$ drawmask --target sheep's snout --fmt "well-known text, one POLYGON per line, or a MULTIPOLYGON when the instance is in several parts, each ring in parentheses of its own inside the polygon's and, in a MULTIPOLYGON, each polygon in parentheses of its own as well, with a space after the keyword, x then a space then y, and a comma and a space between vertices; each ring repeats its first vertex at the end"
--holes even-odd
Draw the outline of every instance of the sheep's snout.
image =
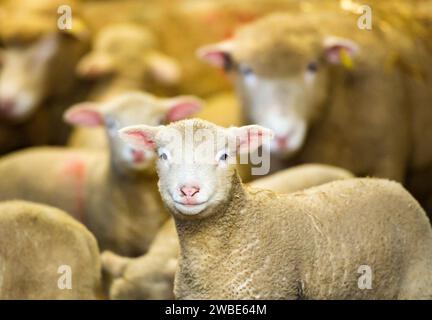
POLYGON ((196 200, 193 197, 199 193, 200 189, 198 186, 186 185, 185 185, 180 188, 180 190, 182 195, 188 202, 196 200))
POLYGON ((7 115, 11 114, 15 107, 15 102, 13 99, 5 98, 4 99, 0 99, 0 114, 3 115, 7 115))

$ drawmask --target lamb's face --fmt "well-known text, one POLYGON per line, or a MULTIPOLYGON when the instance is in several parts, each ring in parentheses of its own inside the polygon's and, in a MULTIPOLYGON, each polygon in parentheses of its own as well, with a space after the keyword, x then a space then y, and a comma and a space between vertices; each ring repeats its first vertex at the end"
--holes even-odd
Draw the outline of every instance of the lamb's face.
POLYGON ((201 101, 193 97, 184 96, 170 99, 159 99, 148 94, 131 92, 119 96, 101 105, 89 103, 83 103, 69 109, 65 115, 65 120, 72 124, 84 126, 92 126, 101 125, 105 127, 110 145, 111 157, 116 166, 122 169, 143 170, 153 166, 156 155, 153 150, 148 149, 144 150, 133 148, 122 140, 118 135, 118 130, 124 127, 140 123, 144 123, 148 125, 154 126, 182 119, 191 115, 198 111, 201 105, 201 101))
POLYGON ((247 28, 237 35, 234 39, 200 49, 198 53, 201 58, 212 64, 225 69, 233 76, 238 94, 242 101, 247 121, 270 128, 274 131, 275 137, 271 147, 273 153, 283 157, 287 157, 301 149, 305 141, 309 127, 318 116, 329 95, 329 69, 331 64, 350 63, 347 62, 357 49, 356 45, 350 40, 331 37, 322 38, 304 31, 298 35, 289 36, 289 30, 269 31, 268 36, 257 41, 258 28, 263 26, 259 24, 254 28, 247 28))
POLYGON ((258 126, 250 126, 225 129, 204 121, 192 119, 175 123, 169 126, 150 127, 146 126, 134 126, 125 128, 120 131, 121 137, 127 141, 135 148, 156 150, 158 155, 157 167, 159 176, 159 187, 162 198, 173 214, 183 218, 203 218, 213 213, 217 207, 229 199, 233 178, 235 172, 236 154, 253 151, 271 136, 271 131, 258 126))
POLYGON ((143 27, 130 24, 116 24, 101 30, 100 34, 96 37, 94 46, 91 52, 84 56, 77 66, 77 72, 82 78, 103 79, 106 83, 108 78, 113 82, 117 79, 121 78, 132 79, 138 82, 142 81, 147 78, 167 84, 172 84, 178 82, 180 75, 179 67, 175 61, 155 50, 156 41, 153 35, 150 31, 143 27))
POLYGON ((42 101, 47 94, 48 70, 50 63, 58 51, 58 38, 53 36, 47 36, 31 44, 10 45, 3 50, 2 57, 2 63, 3 67, 0 70, 0 116, 8 119, 17 120, 25 119, 32 114, 42 101))

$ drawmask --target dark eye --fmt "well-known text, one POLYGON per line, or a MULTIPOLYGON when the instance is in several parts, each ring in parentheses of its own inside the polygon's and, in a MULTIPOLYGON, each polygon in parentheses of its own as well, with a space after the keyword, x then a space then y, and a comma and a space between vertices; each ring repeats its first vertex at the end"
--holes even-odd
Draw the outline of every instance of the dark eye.
POLYGON ((228 154, 227 153, 223 153, 220 158, 220 161, 226 161, 228 157, 228 154))
POLYGON ((245 76, 254 74, 254 72, 250 67, 243 65, 242 64, 239 68, 239 70, 244 76, 245 74, 245 76))
POLYGON ((159 158, 163 160, 167 160, 168 158, 166 154, 167 153, 161 153, 159 157, 159 158))
POLYGON ((117 124, 115 120, 116 119, 111 118, 107 118, 105 121, 105 124, 108 129, 113 129, 115 128, 117 124))
POLYGON ((317 72, 318 68, 318 64, 315 62, 311 62, 313 63, 309 63, 307 67, 307 70, 311 72, 317 72))

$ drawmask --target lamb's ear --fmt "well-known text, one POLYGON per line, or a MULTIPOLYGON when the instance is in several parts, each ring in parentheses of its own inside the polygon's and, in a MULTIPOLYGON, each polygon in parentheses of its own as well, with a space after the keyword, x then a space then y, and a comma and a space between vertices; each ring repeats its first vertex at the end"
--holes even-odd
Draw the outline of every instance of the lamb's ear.
POLYGON ((357 55, 359 51, 359 46, 353 41, 348 39, 331 36, 324 38, 324 44, 325 57, 328 62, 334 64, 341 64, 348 68, 352 68, 353 64, 352 61, 353 57, 357 55))
POLYGON ((166 120, 168 123, 181 120, 192 116, 201 110, 204 102, 198 98, 193 96, 181 96, 173 98, 164 100, 164 104, 167 108, 166 120))
POLYGON ((82 58, 78 63, 76 68, 76 72, 80 77, 92 79, 104 76, 111 74, 115 71, 114 65, 109 55, 100 53, 89 53, 82 58))
POLYGON ((156 147, 156 137, 158 133, 164 126, 160 126, 154 127, 156 126, 138 125, 133 125, 135 126, 130 126, 123 128, 119 132, 119 136, 129 145, 133 148, 137 150, 150 150, 148 149, 154 150, 156 147))
POLYGON ((170 85, 176 84, 180 81, 181 75, 181 71, 178 62, 170 57, 158 52, 152 52, 145 57, 145 62, 149 69, 151 76, 157 81, 163 84, 170 85))
POLYGON ((240 154, 251 153, 258 149, 262 145, 269 142, 273 137, 273 131, 258 125, 248 125, 250 126, 236 127, 228 128, 229 133, 235 136, 237 145, 237 152, 240 154))
POLYGON ((91 127, 100 126, 104 124, 104 117, 100 109, 99 104, 91 102, 84 102, 75 105, 66 110, 63 116, 64 121, 68 123, 76 126, 91 127))
POLYGON ((198 58, 199 58, 211 65, 227 70, 231 69, 233 63, 232 58, 232 53, 234 46, 234 40, 228 40, 210 45, 199 48, 196 53, 198 58))

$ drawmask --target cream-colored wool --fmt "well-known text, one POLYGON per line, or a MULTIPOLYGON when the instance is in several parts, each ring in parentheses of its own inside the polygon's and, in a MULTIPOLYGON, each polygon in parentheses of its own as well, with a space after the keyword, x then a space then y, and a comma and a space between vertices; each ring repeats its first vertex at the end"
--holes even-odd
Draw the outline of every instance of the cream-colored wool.
MULTIPOLYGON (((149 250, 143 257, 129 259, 121 257, 110 252, 102 253, 102 265, 104 269, 114 280, 111 286, 109 295, 111 299, 171 299, 173 295, 173 285, 176 268, 179 251, 177 232, 171 218, 158 233, 149 250)), ((353 178, 352 174, 345 170, 329 166, 314 164, 310 164, 291 168, 253 181, 248 186, 271 190, 278 193, 287 193, 301 190, 335 180, 353 178)))
POLYGON ((23 201, 0 202, 0 299, 94 299, 101 298, 101 270, 98 246, 95 238, 85 227, 60 210, 49 206, 23 201), (61 278, 70 274, 72 280, 70 289, 58 287, 68 283, 61 278), (63 266, 71 267, 66 272, 63 266))
POLYGON ((88 150, 83 150, 61 147, 32 148, 14 153, 0 159, 0 200, 19 199, 41 202, 61 208, 85 224, 95 235, 102 249, 129 256, 136 256, 145 253, 158 230, 169 216, 162 204, 156 185, 157 177, 154 167, 154 153, 134 150, 125 144, 117 135, 118 128, 140 122, 155 125, 173 120, 170 116, 183 117, 196 111, 200 101, 192 97, 179 97, 168 99, 157 98, 148 94, 132 92, 115 98, 102 106, 95 107, 87 103, 73 107, 65 114, 65 120, 78 125, 96 125, 105 126, 110 143, 109 152, 88 150))
MULTIPOLYGON (((403 183, 408 175, 422 176, 432 163, 432 153, 428 143, 432 138, 430 102, 431 98, 430 82, 432 78, 430 36, 426 19, 417 12, 417 2, 395 1, 372 1, 373 13, 373 29, 368 31, 357 28, 358 14, 338 9, 322 10, 321 1, 306 11, 272 15, 239 29, 232 41, 230 49, 220 47, 216 50, 227 51, 231 58, 229 65, 242 98, 246 123, 256 123, 274 129, 276 135, 288 135, 288 143, 295 139, 297 144, 286 154, 280 155, 279 164, 272 165, 272 171, 293 164, 316 162, 326 163, 345 168, 360 176, 368 175, 394 179, 403 183), (346 44, 345 40, 353 41, 357 46, 358 51, 351 54, 350 62, 330 62, 326 54, 326 42, 336 36, 341 47, 346 44), (286 161, 283 156, 292 157, 291 161, 286 161)), ((347 48, 354 43, 348 42, 347 48)), ((345 51, 345 57, 351 53, 345 51)))
POLYGON ((135 126, 121 129, 121 137, 136 147, 156 148, 163 156, 158 161, 159 187, 162 198, 175 219, 181 250, 178 272, 175 281, 175 297, 181 299, 406 299, 432 298, 432 230, 425 213, 416 201, 400 184, 386 180, 365 178, 343 180, 285 195, 243 185, 233 165, 226 162, 226 157, 213 159, 215 150, 200 149, 199 157, 195 157, 193 162, 188 162, 184 155, 193 153, 200 143, 184 135, 206 128, 216 136, 215 144, 228 142, 235 138, 239 142, 227 150, 228 158, 233 156, 233 152, 242 152, 255 141, 271 134, 267 129, 258 126, 224 129, 200 120, 184 120, 165 127, 135 126), (367 265, 372 272, 372 289, 366 290, 359 287, 359 271, 367 265), (182 195, 178 186, 190 185, 193 180, 196 192, 182 195), (175 144, 166 140, 174 129, 184 138, 175 144), (176 147, 186 141, 184 153, 178 153, 176 147), (188 169, 187 177, 181 173, 188 169))
POLYGON ((168 217, 161 202, 156 185, 157 178, 151 170, 138 174, 132 174, 124 172, 117 172, 107 153, 102 151, 76 150, 59 147, 42 147, 26 149, 4 157, 0 160, 0 174, 2 178, 0 184, 0 200, 20 199, 39 202, 57 207, 62 209, 87 226, 94 234, 98 241, 101 250, 109 250, 129 256, 140 255, 146 251, 157 231, 168 217))

